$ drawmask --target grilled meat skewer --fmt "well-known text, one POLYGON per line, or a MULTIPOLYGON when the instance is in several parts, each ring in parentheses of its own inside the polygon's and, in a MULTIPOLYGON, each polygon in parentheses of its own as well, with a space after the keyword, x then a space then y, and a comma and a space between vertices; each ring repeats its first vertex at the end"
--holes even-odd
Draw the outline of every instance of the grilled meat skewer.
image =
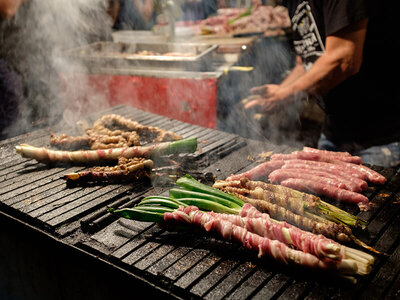
POLYGON ((152 126, 146 126, 134 121, 115 114, 106 115, 95 121, 93 127, 85 129, 85 135, 74 137, 63 134, 58 136, 54 134, 51 135, 50 144, 60 149, 69 150, 80 149, 84 146, 93 150, 100 149, 104 149, 128 147, 141 145, 141 139, 146 141, 155 143, 158 142, 180 140, 182 137, 170 131, 168 131, 152 126))
POLYGON ((138 179, 143 178, 149 178, 152 169, 154 164, 152 160, 147 159, 143 158, 120 158, 118 161, 118 165, 110 167, 109 166, 101 167, 95 167, 91 169, 84 171, 73 173, 66 174, 63 178, 69 181, 76 182, 124 182, 138 179))
POLYGON ((120 148, 116 148, 104 150, 91 150, 69 151, 53 150, 45 148, 40 148, 25 144, 22 144, 16 147, 16 151, 24 157, 36 159, 37 161, 48 164, 57 163, 72 163, 89 164, 112 161, 116 161, 121 157, 129 158, 136 157, 142 157, 146 158, 155 157, 163 155, 186 153, 192 153, 196 151, 197 147, 197 138, 188 138, 190 139, 168 142, 164 142, 152 145, 144 146, 139 146, 120 148))

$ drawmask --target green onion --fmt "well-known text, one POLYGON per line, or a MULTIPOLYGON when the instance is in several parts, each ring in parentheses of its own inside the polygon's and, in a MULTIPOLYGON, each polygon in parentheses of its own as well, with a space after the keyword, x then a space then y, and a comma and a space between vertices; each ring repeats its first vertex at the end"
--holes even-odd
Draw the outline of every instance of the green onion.
POLYGON ((206 193, 192 191, 183 189, 184 188, 173 188, 169 190, 169 196, 174 199, 187 198, 192 198, 205 199, 219 203, 233 209, 240 209, 242 206, 228 199, 213 195, 206 193))
POLYGON ((161 146, 160 148, 155 150, 160 150, 160 152, 164 155, 173 154, 188 153, 192 153, 196 151, 197 147, 197 139, 198 138, 194 137, 193 138, 189 138, 170 142, 167 142, 161 143, 166 145, 167 146, 163 148, 161 146))
POLYGON ((238 214, 240 209, 233 209, 214 201, 205 199, 195 198, 180 198, 179 201, 184 203, 188 205, 192 205, 197 207, 201 210, 209 211, 213 211, 218 213, 237 214, 238 214))
POLYGON ((144 198, 141 202, 140 202, 135 206, 137 207, 143 205, 159 205, 172 208, 174 209, 178 209, 181 206, 187 206, 187 205, 178 201, 177 200, 165 197, 152 196, 144 198))
POLYGON ((241 207, 245 204, 244 203, 243 201, 237 197, 231 194, 226 193, 217 189, 206 185, 199 182, 189 175, 184 175, 184 176, 178 179, 176 183, 179 186, 185 189, 192 191, 198 192, 205 193, 226 199, 233 201, 235 203, 241 207))
POLYGON ((160 206, 148 205, 150 206, 142 205, 141 206, 137 206, 133 208, 140 211, 145 211, 158 213, 162 214, 166 212, 172 212, 176 210, 168 207, 159 205, 160 206))
POLYGON ((321 200, 318 200, 315 208, 318 210, 318 214, 322 215, 327 219, 333 221, 337 223, 339 222, 353 227, 360 227, 361 229, 365 229, 368 223, 364 220, 345 211, 340 209, 337 207, 321 200))

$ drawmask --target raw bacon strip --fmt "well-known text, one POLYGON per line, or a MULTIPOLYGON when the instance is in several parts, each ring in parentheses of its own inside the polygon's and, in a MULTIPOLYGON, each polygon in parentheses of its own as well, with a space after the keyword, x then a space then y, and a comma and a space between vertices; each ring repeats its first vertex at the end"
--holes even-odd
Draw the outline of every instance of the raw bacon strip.
POLYGON ((360 157, 356 156, 340 156, 322 153, 309 152, 299 151, 295 151, 289 154, 275 154, 271 156, 271 160, 284 160, 299 159, 315 161, 330 162, 334 162, 338 160, 344 161, 345 162, 357 164, 361 164, 362 163, 362 159, 360 157))
POLYGON ((313 173, 308 172, 301 169, 279 169, 272 172, 269 176, 269 181, 272 183, 279 183, 285 179, 294 178, 299 178, 311 180, 319 182, 322 184, 329 184, 337 187, 355 192, 359 192, 362 190, 358 186, 353 183, 339 178, 335 178, 329 177, 329 172, 327 177, 321 176, 321 174, 313 173))
POLYGON ((321 184, 321 183, 309 180, 296 178, 290 178, 292 179, 287 179, 281 182, 281 185, 303 191, 325 196, 331 198, 351 203, 356 203, 361 210, 369 210, 369 201, 367 197, 361 194, 338 188, 334 186, 330 185, 321 184))
POLYGON ((307 152, 319 153, 326 154, 333 156, 353 156, 348 152, 339 152, 335 151, 323 150, 305 146, 302 151, 307 152))
POLYGON ((240 213, 242 217, 262 217, 262 213, 258 209, 267 212, 272 218, 288 222, 303 229, 316 234, 321 234, 328 238, 334 239, 341 242, 347 242, 351 241, 352 232, 349 228, 341 224, 337 224, 326 220, 322 220, 318 222, 305 216, 294 213, 284 207, 263 200, 255 199, 243 196, 244 195, 233 193, 239 198, 243 200, 244 202, 249 203, 253 206, 253 209, 246 210, 242 209, 240 213))
MULTIPOLYGON (((293 246, 299 250, 315 255, 324 260, 341 260, 343 257, 343 253, 341 253, 341 245, 323 236, 304 231, 296 227, 285 222, 278 222, 271 219, 268 214, 263 214, 259 217, 244 217, 237 215, 214 213, 210 213, 219 219, 229 221, 235 225, 243 227, 251 232, 270 239, 278 240, 290 246, 293 246)), ((246 211, 249 209, 246 206, 254 207, 247 202, 242 209, 246 211)))
POLYGON ((343 173, 363 180, 367 182, 368 178, 365 174, 358 170, 344 166, 346 165, 325 162, 315 161, 296 159, 293 160, 290 160, 286 161, 283 167, 291 167, 295 164, 299 164, 300 163, 304 165, 308 165, 312 166, 317 167, 322 170, 328 171, 334 174, 335 174, 339 175, 343 173))
POLYGON ((291 161, 287 161, 282 167, 282 169, 300 169, 304 172, 308 172, 320 176, 333 178, 337 178, 342 180, 346 182, 351 182, 357 186, 362 191, 367 189, 368 185, 366 181, 358 177, 353 176, 340 169, 324 167, 317 164, 313 164, 305 163, 299 160, 295 160, 291 161))
MULTIPOLYGON (((290 248, 283 243, 277 240, 273 240, 248 231, 244 228, 227 221, 216 218, 209 214, 199 211, 197 207, 190 207, 190 206, 171 213, 164 213, 164 219, 166 222, 171 221, 189 223, 200 226, 207 231, 217 233, 227 240, 234 240, 240 242, 246 248, 253 251, 258 251, 258 257, 269 256, 280 262, 287 264, 292 263, 298 264, 309 267, 326 269, 337 268, 336 264, 331 264, 323 261, 314 255, 290 248)), ((357 270, 357 265, 355 264, 351 267, 355 270, 357 270)))
POLYGON ((247 178, 251 180, 254 180, 264 178, 268 176, 271 172, 282 167, 285 161, 281 161, 277 160, 275 161, 270 161, 262 163, 253 168, 248 171, 244 172, 240 174, 233 175, 233 174, 226 179, 228 181, 238 180, 242 178, 247 178))
POLYGON ((335 163, 345 167, 346 168, 355 170, 360 172, 360 173, 364 174, 368 181, 369 181, 376 184, 383 184, 386 182, 386 178, 382 175, 375 171, 363 165, 357 165, 340 161, 336 161, 335 163))

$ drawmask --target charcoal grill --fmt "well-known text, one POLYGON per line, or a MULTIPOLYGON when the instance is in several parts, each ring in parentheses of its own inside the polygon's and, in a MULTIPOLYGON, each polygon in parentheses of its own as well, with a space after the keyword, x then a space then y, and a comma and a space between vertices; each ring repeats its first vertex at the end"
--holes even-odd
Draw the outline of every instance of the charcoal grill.
MULTIPOLYGON (((394 298, 399 295, 400 247, 399 233, 400 223, 400 175, 393 169, 373 168, 385 175, 388 180, 384 186, 371 186, 366 193, 374 205, 371 211, 359 213, 355 207, 339 204, 340 207, 369 221, 367 232, 357 234, 360 239, 388 255, 378 256, 373 270, 369 276, 359 279, 355 285, 315 272, 285 267, 267 260, 260 260, 237 245, 199 233, 166 231, 154 224, 116 218, 106 212, 107 207, 130 207, 148 195, 165 195, 169 187, 155 186, 149 180, 126 185, 84 186, 67 187, 61 176, 67 172, 80 170, 84 167, 61 167, 49 168, 32 160, 22 158, 14 152, 14 146, 20 143, 28 143, 38 146, 49 146, 49 136, 51 132, 78 133, 62 124, 34 131, 28 134, 0 142, 0 231, 1 235, 0 252, 4 256, 0 265, 0 299, 3 290, 15 298, 27 297, 31 299, 83 298, 108 299, 112 297, 135 295, 142 291, 147 295, 186 299, 282 299, 303 298, 312 299, 339 298, 364 298, 373 299, 394 298)), ((87 121, 91 123, 103 114, 114 113, 132 118, 142 123, 173 131, 186 137, 199 137, 199 151, 184 158, 185 169, 206 181, 212 174, 217 179, 225 179, 229 174, 245 171, 258 163, 248 159, 263 151, 286 153, 293 151, 290 147, 245 139, 238 136, 177 121, 122 105, 88 116, 87 121)))

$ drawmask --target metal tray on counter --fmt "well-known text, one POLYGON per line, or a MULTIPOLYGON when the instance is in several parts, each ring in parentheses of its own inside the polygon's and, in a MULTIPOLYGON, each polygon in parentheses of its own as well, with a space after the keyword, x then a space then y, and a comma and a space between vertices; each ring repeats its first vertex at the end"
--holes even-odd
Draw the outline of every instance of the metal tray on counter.
POLYGON ((132 43, 110 42, 97 42, 78 48, 69 50, 65 53, 71 57, 82 60, 92 67, 105 67, 128 68, 132 67, 139 68, 147 68, 176 70, 203 71, 207 70, 207 67, 212 61, 211 57, 218 45, 200 44, 176 43, 132 43))

